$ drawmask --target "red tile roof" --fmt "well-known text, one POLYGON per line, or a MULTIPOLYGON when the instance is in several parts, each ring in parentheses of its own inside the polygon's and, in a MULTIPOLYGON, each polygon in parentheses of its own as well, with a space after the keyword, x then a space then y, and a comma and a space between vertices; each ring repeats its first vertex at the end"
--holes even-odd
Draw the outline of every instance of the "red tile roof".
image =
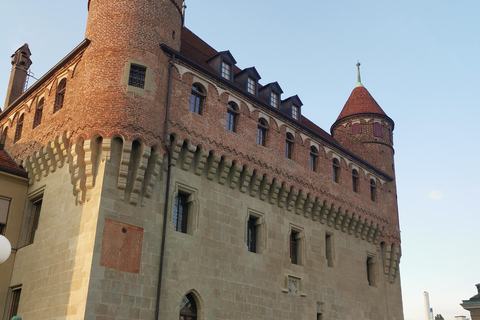
POLYGON ((0 171, 8 172, 9 173, 23 176, 27 173, 21 168, 16 163, 10 156, 3 148, 3 145, 0 145, 0 171))
POLYGON ((380 115, 387 116, 385 113, 368 91, 365 87, 361 86, 355 87, 342 110, 336 121, 337 122, 341 119, 345 118, 349 116, 360 114, 376 114, 380 115))

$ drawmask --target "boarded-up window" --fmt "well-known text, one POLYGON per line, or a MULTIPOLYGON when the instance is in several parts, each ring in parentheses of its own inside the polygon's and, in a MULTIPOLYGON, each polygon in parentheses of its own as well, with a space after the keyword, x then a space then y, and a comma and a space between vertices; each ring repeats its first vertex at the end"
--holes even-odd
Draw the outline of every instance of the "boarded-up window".
POLYGON ((383 136, 383 128, 381 124, 382 123, 375 122, 374 125, 374 135, 375 137, 379 137, 382 138, 383 136))
POLYGON ((352 124, 352 133, 355 134, 360 134, 361 132, 361 124, 359 123, 356 123, 352 124))

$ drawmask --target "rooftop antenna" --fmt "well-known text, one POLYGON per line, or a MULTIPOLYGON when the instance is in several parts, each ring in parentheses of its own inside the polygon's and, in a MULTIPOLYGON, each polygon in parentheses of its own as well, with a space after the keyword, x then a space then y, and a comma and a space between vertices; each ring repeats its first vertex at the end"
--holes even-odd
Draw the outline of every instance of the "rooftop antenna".
POLYGON ((361 82, 360 71, 360 65, 361 65, 359 61, 357 59, 357 65, 356 63, 357 69, 357 83, 356 87, 361 87, 363 86, 361 82))

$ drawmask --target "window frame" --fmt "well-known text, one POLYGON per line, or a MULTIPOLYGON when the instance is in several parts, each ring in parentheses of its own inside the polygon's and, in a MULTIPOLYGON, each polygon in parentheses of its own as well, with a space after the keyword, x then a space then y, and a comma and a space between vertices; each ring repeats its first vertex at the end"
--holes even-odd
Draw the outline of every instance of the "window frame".
POLYGON ((125 86, 127 92, 133 93, 141 96, 145 96, 147 92, 151 92, 154 91, 154 85, 152 81, 152 69, 149 64, 139 61, 131 59, 125 62, 124 71, 121 79, 120 84, 125 86), (146 69, 145 74, 144 86, 141 88, 130 84, 130 72, 132 65, 142 67, 146 69))
POLYGON ((359 193, 359 173, 357 169, 352 169, 352 189, 355 193, 359 193))
POLYGON ((10 319, 15 316, 18 315, 18 308, 20 303, 22 287, 21 285, 17 285, 17 286, 10 287, 8 290, 7 299, 5 306, 6 306, 4 314, 4 318, 9 319, 10 319))
POLYGON ((226 129, 232 132, 237 132, 238 126, 239 109, 236 103, 232 101, 229 101, 227 105, 226 125, 226 129))
POLYGON ((260 254, 266 249, 267 241, 266 236, 267 234, 266 225, 263 213, 250 209, 249 208, 245 223, 245 242, 248 251, 253 253, 260 254), (253 237, 253 242, 250 241, 253 237), (252 237, 249 236, 252 235, 252 237))
POLYGON ((24 119, 24 113, 23 113, 18 117, 16 131, 15 129, 14 143, 21 139, 23 129, 24 119))
POLYGON ((257 138, 256 140, 258 145, 265 147, 266 147, 266 145, 268 134, 268 121, 264 118, 260 118, 257 123, 257 138))
POLYGON ((35 110, 35 112, 33 124, 33 129, 34 129, 41 124, 43 114, 43 110, 45 102, 45 101, 44 97, 41 97, 37 102, 35 110))
POLYGON ((374 122, 373 125, 374 136, 379 138, 383 138, 383 128, 382 124, 378 122, 374 122))
POLYGON ((0 197, 0 203, 4 203, 1 207, 2 209, 3 207, 5 211, 3 211, 4 215, 4 218, 1 217, 2 212, 0 212, 0 218, 2 218, 2 220, 0 220, 0 235, 4 235, 5 233, 6 227, 8 222, 8 218, 10 209, 11 201, 13 199, 1 196, 0 197))
POLYGON ((257 94, 256 93, 256 80, 253 78, 249 76, 247 78, 247 92, 253 95, 257 94))
POLYGON ((377 202, 377 188, 375 179, 371 178, 370 181, 370 197, 371 201, 376 202, 377 202))
POLYGON ((200 83, 196 82, 194 83, 193 83, 191 88, 190 105, 190 111, 197 114, 202 115, 204 111, 205 98, 206 98, 205 88, 200 83))
POLYGON ((318 168, 318 157, 319 155, 318 150, 315 146, 311 146, 310 149, 309 163, 309 167, 310 171, 317 172, 318 168))
POLYGON ((197 305, 198 304, 196 300, 194 295, 190 292, 191 293, 188 293, 183 297, 181 302, 180 305, 179 318, 183 320, 196 320, 198 319, 199 309, 197 305), (183 311, 183 310, 187 304, 188 303, 183 304, 186 299, 190 305, 194 308, 194 311, 183 311))
POLYGON ((377 285, 377 270, 376 272, 377 265, 375 255, 369 254, 367 254, 366 265, 366 272, 367 282, 369 286, 376 287, 377 285))
POLYGON ((272 91, 270 97, 270 104, 273 108, 278 109, 279 107, 279 94, 275 92, 272 91))
POLYGON ((38 227, 42 208, 43 200, 43 195, 42 197, 38 197, 33 200, 31 200, 31 209, 30 207, 31 216, 28 229, 27 240, 27 245, 33 244, 38 227))
POLYGON ((222 60, 221 63, 221 77, 230 81, 231 81, 232 77, 232 65, 224 60, 222 60))
POLYGON ((334 267, 334 245, 333 234, 326 232, 325 235, 325 255, 328 267, 334 267))
POLYGON ((292 103, 291 115, 293 119, 298 121, 299 119, 299 114, 300 108, 297 106, 293 104, 292 103))
POLYGON ((291 225, 290 227, 290 231, 288 235, 289 247, 289 256, 291 264, 302 266, 304 263, 306 258, 304 249, 305 243, 305 239, 304 230, 299 227, 291 225))
POLYGON ((286 133, 285 148, 285 157, 289 159, 293 159, 294 145, 294 139, 295 139, 292 133, 288 132, 286 133))
POLYGON ((189 218, 189 197, 190 195, 184 192, 179 191, 177 195, 176 195, 174 199, 173 218, 173 223, 175 231, 187 234, 189 230, 188 226, 189 218), (182 208, 182 212, 180 212, 181 216, 178 220, 179 212, 179 208, 182 208))
POLYGON ((54 108, 53 113, 54 113, 63 108, 64 100, 65 99, 66 85, 67 80, 66 78, 62 78, 58 83, 57 86, 55 98, 54 108))
POLYGON ((362 128, 361 123, 357 122, 352 124, 352 134, 361 134, 362 130, 362 128))
POLYGON ((336 158, 334 157, 332 161, 332 180, 336 183, 340 183, 340 161, 336 158))

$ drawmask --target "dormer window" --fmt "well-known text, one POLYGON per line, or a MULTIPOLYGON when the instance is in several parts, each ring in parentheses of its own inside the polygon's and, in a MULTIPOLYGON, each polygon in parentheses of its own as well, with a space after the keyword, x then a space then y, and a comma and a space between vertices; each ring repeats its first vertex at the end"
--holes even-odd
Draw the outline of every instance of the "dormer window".
POLYGON ((292 105, 292 118, 296 120, 299 120, 299 109, 296 105, 292 105))
POLYGON ((251 77, 248 77, 247 84, 247 92, 251 94, 255 94, 256 81, 251 77))
POLYGON ((271 94, 270 101, 270 105, 275 108, 278 109, 279 97, 277 93, 273 92, 271 94))
POLYGON ((303 104, 297 95, 288 98, 282 101, 281 102, 280 111, 282 112, 293 119, 300 122, 301 116, 301 107, 303 104))
POLYGON ((222 77, 228 80, 232 79, 231 78, 231 65, 224 61, 222 61, 221 68, 221 73, 222 77))

